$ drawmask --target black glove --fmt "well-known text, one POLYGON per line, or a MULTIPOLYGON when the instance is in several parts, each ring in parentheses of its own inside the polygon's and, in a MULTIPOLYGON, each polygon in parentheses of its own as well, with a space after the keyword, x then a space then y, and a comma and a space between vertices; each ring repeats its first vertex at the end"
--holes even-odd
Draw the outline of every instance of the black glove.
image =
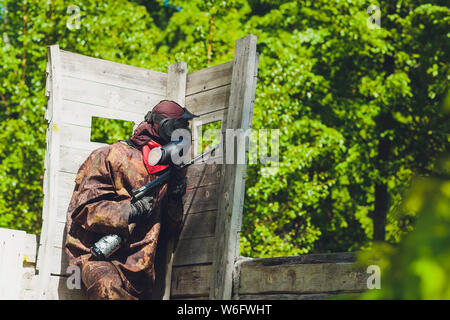
POLYGON ((130 210, 128 222, 131 223, 141 221, 151 216, 153 209, 153 196, 146 196, 141 199, 133 203, 131 203, 131 208, 130 210))
POLYGON ((168 189, 168 194, 171 196, 183 196, 186 192, 187 185, 186 181, 186 177, 180 173, 179 173, 175 171, 172 175, 172 176, 169 182, 168 189))

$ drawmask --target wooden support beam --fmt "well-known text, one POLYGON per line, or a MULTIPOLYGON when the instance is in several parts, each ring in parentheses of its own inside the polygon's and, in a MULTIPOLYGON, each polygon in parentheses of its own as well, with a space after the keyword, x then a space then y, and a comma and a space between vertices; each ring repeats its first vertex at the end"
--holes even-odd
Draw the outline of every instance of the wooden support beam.
POLYGON ((186 266, 178 267, 174 267, 173 271, 172 282, 172 299, 191 299, 197 297, 202 297, 203 299, 207 299, 209 293, 209 289, 211 272, 211 264, 205 264, 201 265, 186 266))
MULTIPOLYGON (((216 244, 214 252, 212 281, 210 288, 210 299, 231 299, 232 289, 232 278, 233 268, 239 249, 239 233, 241 225, 245 186, 246 164, 222 164, 223 175, 221 175, 218 210, 216 222, 216 244)), ((222 125, 222 131, 224 135, 227 129, 241 129, 246 130, 251 128, 253 112, 258 60, 256 49, 257 37, 252 35, 236 40, 235 53, 233 64, 228 113, 222 125)), ((247 159, 248 147, 248 142, 245 142, 245 149, 238 146, 231 150, 226 150, 226 143, 223 144, 223 153, 226 157, 228 151, 236 155, 236 150, 245 152, 245 159, 247 159)))
POLYGON ((182 106, 186 105, 185 104, 186 89, 187 75, 187 62, 179 62, 169 66, 168 70, 166 98, 174 101, 178 103, 182 106))
MULTIPOLYGON (((187 74, 187 66, 186 62, 179 62, 169 66, 168 70, 166 98, 176 102, 184 107, 185 105, 187 74)), ((174 259, 174 239, 169 239, 166 243, 160 242, 162 256, 164 257, 163 262, 163 266, 161 266, 160 274, 155 287, 156 288, 154 298, 160 298, 158 291, 162 291, 162 300, 170 300, 171 285, 172 271, 172 267, 174 259)))
POLYGON ((70 52, 62 50, 60 50, 60 54, 61 66, 64 78, 67 80, 68 78, 84 80, 89 83, 94 84, 94 83, 107 85, 111 88, 120 88, 132 90, 138 92, 144 92, 164 97, 166 91, 167 79, 167 73, 147 69, 110 61, 70 52))
POLYGON ((296 257, 286 257, 242 260, 236 263, 239 275, 235 274, 234 299, 286 299, 325 299, 329 295, 343 292, 352 293, 362 292, 367 289, 366 283, 368 276, 364 268, 355 264, 356 256, 351 253, 336 253, 332 254, 315 254, 296 257))
POLYGON ((61 121, 59 112, 62 103, 61 94, 61 79, 62 75, 61 71, 60 50, 58 45, 48 46, 48 53, 50 84, 49 92, 50 94, 48 106, 46 113, 46 120, 48 121, 47 134, 47 147, 44 164, 45 169, 43 193, 44 193, 43 212, 43 224, 41 234, 37 267, 39 271, 37 299, 46 299, 47 290, 51 273, 52 264, 51 255, 53 244, 53 232, 56 221, 58 202, 57 196, 58 176, 60 154, 60 131, 61 121))
POLYGON ((25 231, 15 230, 0 228, 0 258, 1 256, 0 265, 0 299, 4 300, 9 299, 19 299, 22 273, 22 269, 24 257, 24 252, 26 233, 25 231))

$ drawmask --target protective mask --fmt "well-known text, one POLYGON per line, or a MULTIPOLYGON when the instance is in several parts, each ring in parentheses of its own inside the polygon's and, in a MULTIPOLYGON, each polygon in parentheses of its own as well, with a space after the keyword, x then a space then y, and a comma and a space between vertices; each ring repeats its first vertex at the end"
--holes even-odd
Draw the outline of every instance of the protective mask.
POLYGON ((164 118, 159 122, 158 127, 159 136, 167 142, 170 142, 172 139, 172 135, 174 131, 178 129, 182 129, 189 130, 188 124, 189 126, 188 120, 184 118, 179 118, 175 119, 171 118, 164 118))

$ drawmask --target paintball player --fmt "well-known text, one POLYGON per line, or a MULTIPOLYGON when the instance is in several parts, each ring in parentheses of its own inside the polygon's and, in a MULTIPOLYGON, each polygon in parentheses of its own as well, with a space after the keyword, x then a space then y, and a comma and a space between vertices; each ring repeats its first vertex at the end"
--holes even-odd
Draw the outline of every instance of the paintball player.
POLYGON ((186 191, 186 183, 185 172, 177 173, 153 195, 147 195, 136 201, 132 201, 132 191, 152 181, 167 169, 167 165, 150 165, 147 158, 151 149, 168 144, 171 140, 172 132, 177 129, 189 129, 189 120, 196 116, 173 101, 163 100, 150 111, 129 140, 120 141, 93 151, 81 166, 77 174, 75 188, 67 211, 65 252, 70 266, 80 266, 82 282, 86 286, 88 299, 150 299, 155 278, 155 259, 158 243, 161 239, 161 232, 164 227, 168 235, 176 239, 180 232, 183 213, 182 198, 186 191), (90 250, 103 236, 112 234, 117 235, 122 239, 120 248, 107 259, 101 259, 90 250))

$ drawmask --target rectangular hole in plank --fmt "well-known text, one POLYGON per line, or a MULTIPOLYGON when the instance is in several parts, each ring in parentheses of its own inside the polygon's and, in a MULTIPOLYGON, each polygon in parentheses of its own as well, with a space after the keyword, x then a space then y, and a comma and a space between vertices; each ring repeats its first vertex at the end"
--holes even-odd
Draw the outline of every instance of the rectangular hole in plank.
POLYGON ((222 121, 218 120, 213 122, 207 123, 197 127, 197 132, 199 138, 197 142, 197 155, 206 151, 210 148, 220 143, 221 131, 221 127, 222 121))
POLYGON ((92 117, 91 132, 90 141, 93 142, 112 144, 120 140, 124 140, 129 138, 133 134, 134 123, 130 121, 114 119, 110 119, 98 117, 92 117))

